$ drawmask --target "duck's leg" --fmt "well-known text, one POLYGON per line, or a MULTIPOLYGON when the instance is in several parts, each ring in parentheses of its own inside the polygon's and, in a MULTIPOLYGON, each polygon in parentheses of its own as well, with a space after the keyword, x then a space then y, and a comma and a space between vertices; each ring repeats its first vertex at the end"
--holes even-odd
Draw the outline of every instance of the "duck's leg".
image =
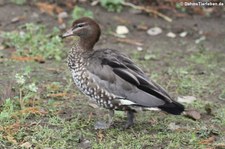
POLYGON ((126 129, 130 127, 134 124, 134 119, 135 115, 134 117, 134 111, 127 111, 127 122, 124 127, 126 129))
POLYGON ((97 121, 94 126, 95 129, 105 129, 109 128, 112 124, 113 122, 114 110, 109 110, 108 119, 108 123, 107 123, 103 121, 97 121))

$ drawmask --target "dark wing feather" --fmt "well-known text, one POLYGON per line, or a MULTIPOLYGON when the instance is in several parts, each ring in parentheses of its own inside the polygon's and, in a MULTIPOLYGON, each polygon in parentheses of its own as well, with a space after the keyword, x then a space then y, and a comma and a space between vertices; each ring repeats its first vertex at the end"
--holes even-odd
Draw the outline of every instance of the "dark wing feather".
POLYGON ((95 62, 89 65, 88 69, 94 80, 99 83, 99 85, 114 94, 127 99, 136 103, 141 106, 151 107, 162 106, 167 105, 173 102, 173 101, 163 88, 147 78, 143 71, 139 68, 126 56, 120 53, 115 50, 97 50, 99 51, 94 51, 90 59, 96 59, 90 61, 95 62))

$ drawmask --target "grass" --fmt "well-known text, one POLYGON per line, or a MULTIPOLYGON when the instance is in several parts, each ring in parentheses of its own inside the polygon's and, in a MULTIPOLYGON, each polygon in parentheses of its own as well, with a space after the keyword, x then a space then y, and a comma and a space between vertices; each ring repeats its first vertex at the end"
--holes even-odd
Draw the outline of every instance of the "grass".
POLYGON ((25 56, 41 55, 50 61, 46 64, 41 64, 33 62, 7 61, 2 65, 7 65, 7 70, 2 66, 2 71, 15 71, 9 78, 14 81, 13 88, 14 95, 8 98, 0 107, 0 148, 25 148, 30 145, 36 148, 83 148, 90 145, 92 149, 117 148, 121 149, 164 148, 170 149, 175 148, 214 148, 224 144, 225 138, 225 113, 223 100, 224 94, 224 78, 221 77, 225 63, 224 59, 225 55, 215 51, 204 50, 192 51, 185 57, 181 57, 185 53, 178 51, 174 54, 170 55, 163 55, 161 51, 149 53, 141 52, 133 53, 132 56, 145 70, 156 81, 163 85, 166 89, 170 90, 173 96, 195 96, 198 100, 185 106, 189 109, 195 109, 199 111, 202 116, 200 120, 195 121, 183 116, 176 116, 155 112, 143 112, 137 113, 136 121, 136 125, 130 129, 126 130, 120 130, 126 118, 121 112, 117 112, 115 118, 115 128, 102 131, 93 129, 94 122, 98 119, 99 116, 92 107, 88 106, 88 102, 80 92, 76 91, 69 73, 64 63, 56 61, 63 58, 62 53, 52 52, 55 48, 63 47, 60 40, 54 41, 55 36, 50 36, 44 31, 45 27, 38 27, 38 31, 25 27, 25 38, 21 39, 21 35, 17 32, 13 33, 7 33, 3 36, 7 46, 14 47, 18 50, 17 54, 25 56), (46 52, 35 51, 36 47, 41 45, 50 39, 51 46, 43 50, 46 52), (26 49, 27 44, 36 43, 29 54, 26 49), (172 64, 168 67, 159 62, 161 58, 166 63, 172 64), (175 62, 171 62, 171 56, 181 58, 175 62), (180 129, 171 129, 170 124, 175 124, 180 129), (206 110, 207 106, 211 109, 212 113, 208 115, 206 110), (20 69, 8 66, 21 66, 20 69), (158 66, 164 68, 159 71, 158 66), (210 141, 212 137, 216 138, 210 142, 210 141), (34 36, 32 39, 28 36, 34 36), (37 37, 33 35, 37 33, 37 37), (45 53, 53 53, 50 55, 45 53), (58 60, 57 56, 61 57, 58 60))
POLYGON ((20 30, 18 31, 6 32, 1 35, 5 40, 4 40, 3 44, 7 47, 16 49, 16 55, 28 57, 40 57, 46 59, 53 59, 60 60, 66 55, 63 55, 63 51, 60 49, 63 49, 63 45, 59 36, 59 30, 55 28, 52 30, 51 34, 47 34, 46 31, 45 26, 40 25, 36 24, 29 23, 22 26, 20 26, 20 30))

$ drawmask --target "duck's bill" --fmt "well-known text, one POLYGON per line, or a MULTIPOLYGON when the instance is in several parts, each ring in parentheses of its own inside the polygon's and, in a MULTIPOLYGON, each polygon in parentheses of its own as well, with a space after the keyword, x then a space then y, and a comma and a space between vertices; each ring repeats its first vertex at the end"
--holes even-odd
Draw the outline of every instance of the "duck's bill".
POLYGON ((73 31, 74 30, 70 29, 68 30, 63 34, 59 37, 64 38, 71 36, 73 36, 73 31))

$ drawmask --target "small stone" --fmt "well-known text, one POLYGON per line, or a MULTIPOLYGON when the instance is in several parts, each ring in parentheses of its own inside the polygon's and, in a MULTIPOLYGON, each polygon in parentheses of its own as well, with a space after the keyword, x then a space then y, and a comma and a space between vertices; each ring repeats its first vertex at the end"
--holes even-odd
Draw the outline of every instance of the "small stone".
POLYGON ((138 51, 142 51, 144 49, 141 47, 137 47, 137 49, 138 51))
POLYGON ((91 4, 91 6, 96 6, 99 2, 99 0, 94 0, 91 4))
POLYGON ((129 33, 129 31, 127 27, 125 26, 119 25, 121 26, 117 26, 116 31, 117 34, 122 35, 129 33))
POLYGON ((183 31, 185 32, 182 32, 178 35, 181 37, 186 37, 188 33, 189 32, 183 31))
POLYGON ((185 116, 190 118, 194 120, 199 120, 201 118, 201 114, 196 110, 186 110, 184 113, 185 116))
POLYGON ((63 19, 68 18, 68 13, 64 11, 65 12, 62 12, 58 14, 58 18, 59 18, 63 19))
POLYGON ((172 32, 169 32, 169 34, 168 32, 166 36, 171 38, 175 38, 176 36, 176 34, 172 32))
POLYGON ((155 27, 151 28, 147 30, 147 34, 151 35, 152 36, 158 35, 162 33, 162 29, 158 27, 155 27))

